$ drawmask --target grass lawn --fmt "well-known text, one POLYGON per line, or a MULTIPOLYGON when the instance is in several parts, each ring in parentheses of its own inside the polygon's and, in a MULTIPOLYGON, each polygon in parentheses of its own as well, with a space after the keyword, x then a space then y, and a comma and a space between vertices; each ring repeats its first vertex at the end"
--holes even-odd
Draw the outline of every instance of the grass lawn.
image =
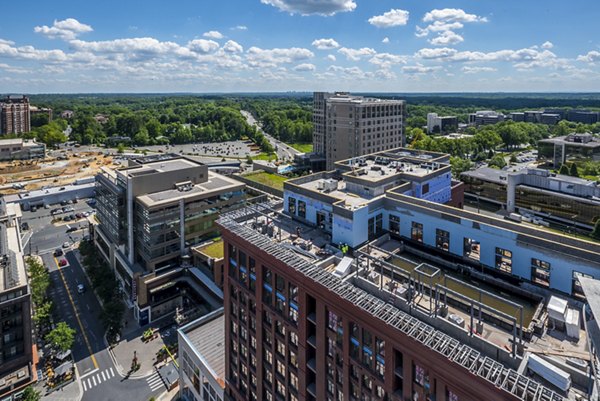
POLYGON ((299 151, 303 153, 308 153, 312 152, 313 148, 313 144, 311 143, 291 143, 290 146, 299 151))
POLYGON ((260 160, 269 161, 269 160, 273 161, 277 160, 277 156, 273 153, 265 153, 263 152, 255 156, 251 156, 251 158, 254 160, 260 160))
POLYGON ((224 249, 223 242, 220 238, 219 240, 212 243, 204 247, 200 248, 200 251, 205 254, 215 259, 219 259, 224 257, 224 249))
POLYGON ((244 177, 252 181, 274 188, 278 190, 283 191, 283 183, 289 178, 282 176, 278 175, 261 171, 255 174, 244 175, 244 177))

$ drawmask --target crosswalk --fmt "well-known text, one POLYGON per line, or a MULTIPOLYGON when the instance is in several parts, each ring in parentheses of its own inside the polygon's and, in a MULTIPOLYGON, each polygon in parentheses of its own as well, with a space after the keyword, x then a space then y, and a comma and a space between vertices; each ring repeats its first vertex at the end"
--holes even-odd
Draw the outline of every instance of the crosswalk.
POLYGON ((158 373, 157 371, 150 376, 146 379, 147 382, 150 387, 151 391, 154 391, 164 386, 162 379, 158 373))
POLYGON ((100 384, 114 377, 115 373, 112 367, 109 369, 107 369, 90 376, 86 377, 82 379, 83 391, 87 391, 100 384))

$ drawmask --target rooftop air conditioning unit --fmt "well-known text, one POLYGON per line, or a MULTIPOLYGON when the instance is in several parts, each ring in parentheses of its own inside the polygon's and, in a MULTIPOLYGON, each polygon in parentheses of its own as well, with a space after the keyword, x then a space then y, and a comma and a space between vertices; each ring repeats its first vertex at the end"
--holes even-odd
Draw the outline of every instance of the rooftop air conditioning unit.
POLYGON ((332 191, 337 190, 338 186, 338 181, 334 179, 325 179, 327 180, 323 180, 324 190, 328 191, 332 191))
POLYGON ((317 189, 322 190, 324 189, 324 180, 318 180, 316 184, 317 189))

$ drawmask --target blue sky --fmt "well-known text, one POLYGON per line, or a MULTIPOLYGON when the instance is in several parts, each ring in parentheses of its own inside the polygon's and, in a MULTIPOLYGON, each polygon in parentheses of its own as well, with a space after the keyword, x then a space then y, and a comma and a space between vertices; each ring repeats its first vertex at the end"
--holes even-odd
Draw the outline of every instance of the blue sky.
POLYGON ((600 13, 600 0, 557 1, 509 0, 404 1, 394 0, 219 0, 72 1, 54 0, 50 2, 7 2, 3 7, 3 19, 0 25, 0 92, 48 93, 59 92, 220 92, 333 90, 407 92, 485 91, 600 91, 600 29, 596 18, 600 13))

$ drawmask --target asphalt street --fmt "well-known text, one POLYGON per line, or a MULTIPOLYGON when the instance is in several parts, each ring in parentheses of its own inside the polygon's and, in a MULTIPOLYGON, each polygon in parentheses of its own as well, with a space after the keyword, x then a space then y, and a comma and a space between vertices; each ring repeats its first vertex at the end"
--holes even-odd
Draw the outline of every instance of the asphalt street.
POLYGON ((276 139, 265 132, 260 125, 255 119, 253 115, 246 111, 242 110, 241 113, 247 119, 248 124, 256 126, 260 131, 267 139, 275 149, 277 149, 276 153, 279 159, 286 159, 292 161, 295 155, 301 153, 292 147, 276 139))
MULTIPOLYGON (((23 211, 22 222, 26 222, 29 226, 29 230, 23 232, 23 245, 24 249, 27 254, 37 254, 41 255, 45 253, 52 252, 66 241, 77 241, 87 233, 87 220, 82 219, 78 222, 61 223, 60 225, 55 225, 51 223, 52 217, 50 213, 52 209, 57 208, 62 206, 53 206, 49 209, 40 208, 35 212, 27 211, 23 211), (71 233, 66 233, 67 228, 74 226, 82 229, 71 233)), ((74 211, 62 215, 74 214, 86 211, 92 211, 92 208, 86 204, 84 200, 80 200, 77 204, 67 205, 73 207, 74 211)))
MULTIPOLYGON (((81 230, 71 233, 66 233, 67 225, 56 226, 50 223, 52 219, 50 213, 50 209, 40 209, 35 212, 23 212, 23 222, 28 222, 30 230, 25 232, 25 239, 28 243, 25 247, 26 251, 39 254, 50 273, 51 285, 48 293, 55 306, 54 310, 56 321, 64 321, 77 331, 72 353, 78 372, 80 385, 83 392, 82 401, 146 400, 165 391, 166 387, 157 374, 146 378, 128 379, 119 375, 105 343, 103 326, 100 318, 101 306, 76 256, 76 250, 65 248, 65 255, 54 257, 53 252, 67 240, 72 244, 80 239, 87 230, 81 230), (84 284, 86 289, 82 294, 77 291, 78 284, 84 284), (63 259, 68 263, 60 268, 58 262, 63 259)), ((91 209, 84 201, 71 205, 75 209, 74 213, 91 209)), ((81 226, 87 226, 87 221, 82 219, 81 226)))

